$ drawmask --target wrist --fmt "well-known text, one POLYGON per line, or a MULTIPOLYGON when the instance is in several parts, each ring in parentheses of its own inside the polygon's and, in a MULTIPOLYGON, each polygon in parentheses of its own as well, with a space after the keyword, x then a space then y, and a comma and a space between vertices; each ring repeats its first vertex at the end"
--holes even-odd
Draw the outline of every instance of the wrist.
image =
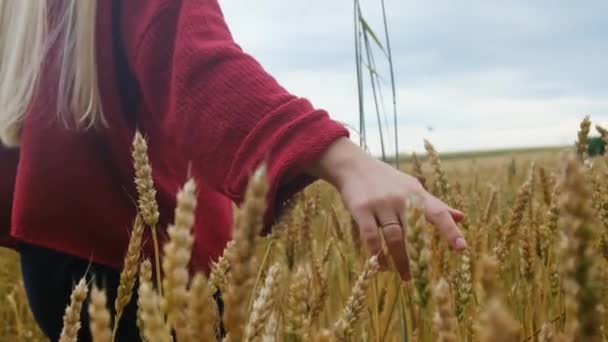
POLYGON ((348 177, 348 174, 355 172, 359 159, 367 157, 366 153, 347 138, 343 137, 333 142, 309 170, 308 173, 316 177, 324 180, 330 183, 340 190, 345 179, 348 177))

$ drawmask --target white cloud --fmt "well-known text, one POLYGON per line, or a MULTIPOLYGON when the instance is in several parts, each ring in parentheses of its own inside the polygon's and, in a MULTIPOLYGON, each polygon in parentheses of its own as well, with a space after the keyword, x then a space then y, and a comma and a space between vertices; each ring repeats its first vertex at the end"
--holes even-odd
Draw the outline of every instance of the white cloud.
MULTIPOLYGON (((568 144, 575 140, 578 121, 589 113, 595 121, 608 122, 607 69, 604 62, 608 56, 603 37, 608 34, 602 15, 608 7, 604 1, 592 1, 584 8, 573 8, 570 2, 563 1, 491 3, 483 1, 448 1, 441 3, 400 0, 387 0, 397 71, 400 149, 404 150, 421 149, 423 136, 431 139, 440 151, 568 144), (433 126, 434 132, 427 131, 427 126, 433 126)), ((237 42, 253 55, 284 85, 296 95, 307 97, 317 106, 328 110, 334 118, 357 128, 358 108, 352 37, 352 2, 315 0, 299 1, 258 0, 254 3, 231 0, 222 2, 226 18, 237 42)), ((373 153, 379 153, 379 140, 370 96, 366 100, 368 141, 373 153)), ((375 2, 363 2, 363 8, 369 22, 381 32, 379 9, 375 2)), ((392 149, 393 139, 391 134, 387 143, 392 149)), ((391 88, 384 87, 385 97, 391 88)))

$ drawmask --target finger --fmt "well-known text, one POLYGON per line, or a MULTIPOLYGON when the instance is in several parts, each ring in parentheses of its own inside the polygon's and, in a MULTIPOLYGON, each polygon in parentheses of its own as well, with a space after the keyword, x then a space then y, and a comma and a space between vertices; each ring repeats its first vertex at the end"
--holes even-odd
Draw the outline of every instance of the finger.
POLYGON ((397 214, 389 208, 382 208, 377 215, 377 219, 381 227, 381 232, 385 241, 393 261, 402 279, 406 280, 410 278, 409 260, 406 252, 402 225, 397 214))
POLYGON ((379 264, 382 268, 386 268, 387 263, 382 248, 382 242, 378 226, 377 225, 376 220, 371 211, 361 211, 357 212, 353 212, 353 218, 358 226, 360 234, 361 241, 365 244, 366 248, 370 255, 377 255, 379 264))
POLYGON ((432 223, 443 237, 448 242, 449 246, 458 251, 466 250, 467 244, 462 233, 457 226, 455 221, 450 213, 449 208, 445 203, 430 195, 427 195, 425 202, 425 215, 427 220, 432 223))
POLYGON ((463 220, 465 216, 464 213, 459 210, 451 208, 448 208, 450 214, 456 223, 457 223, 463 220))

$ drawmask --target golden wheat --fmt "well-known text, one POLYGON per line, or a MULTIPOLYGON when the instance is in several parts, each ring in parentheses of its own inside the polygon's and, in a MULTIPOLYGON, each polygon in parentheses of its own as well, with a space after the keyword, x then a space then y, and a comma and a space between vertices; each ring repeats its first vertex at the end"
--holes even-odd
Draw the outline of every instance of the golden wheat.
MULTIPOLYGON (((336 191, 323 182, 316 183, 286 203, 268 237, 261 236, 269 184, 263 166, 252 177, 243 203, 235 213, 234 237, 218 260, 209 260, 209 279, 189 265, 196 199, 194 183, 188 182, 178 196, 175 221, 169 229, 162 260, 163 270, 156 272, 163 287, 152 285, 152 264, 147 260, 140 263, 142 221, 155 232, 159 223, 147 145, 139 133, 134 140, 134 160, 141 219, 135 222, 124 264, 115 307, 118 312, 127 305, 138 278, 138 326, 143 339, 148 342, 168 342, 211 341, 217 338, 227 341, 357 341, 450 341, 469 342, 604 341, 608 332, 608 270, 608 183, 605 179, 608 163, 603 159, 587 155, 590 119, 583 120, 573 155, 559 160, 556 153, 528 154, 496 160, 490 158, 471 162, 460 159, 444 162, 428 141, 429 158, 412 159, 406 168, 413 168, 418 179, 446 201, 465 210, 467 218, 462 227, 471 247, 463 254, 453 254, 424 218, 424 208, 412 197, 404 214, 406 245, 414 280, 404 283, 391 267, 380 272, 376 255, 371 257, 362 249, 358 230, 336 191), (224 299, 224 314, 221 318, 215 296, 219 291, 224 299)), ((16 282, 15 258, 8 264, 0 257, 0 276, 10 280, 6 286, 0 282, 0 297, 7 305, 0 305, 0 319, 7 323, 0 329, 0 339, 38 341, 30 323, 23 286, 16 282)), ((90 331, 95 341, 108 341, 112 322, 102 290, 92 288, 89 305, 90 331)), ((87 292, 84 278, 77 285, 65 314, 61 341, 75 341, 80 328, 80 314, 87 292)), ((115 318, 114 329, 119 325, 120 313, 115 318)))
POLYGON ((141 216, 137 215, 131 233, 131 235, 124 261, 123 268, 120 275, 119 285, 117 291, 117 296, 114 303, 116 315, 115 316, 113 334, 113 340, 117 332, 120 320, 124 309, 130 301, 132 296, 140 260, 142 239, 144 227, 141 216))
POLYGON ((157 231, 157 226, 160 214, 156 200, 156 191, 154 187, 154 182, 152 176, 152 168, 148 156, 148 145, 142 134, 136 130, 132 145, 132 156, 135 176, 134 179, 138 196, 138 204, 142 217, 151 230, 153 241, 157 286, 162 293, 161 269, 160 258, 160 250, 157 231))
POLYGON ((213 297, 215 289, 206 279, 204 275, 199 273, 194 276, 190 288, 190 293, 187 314, 193 335, 191 340, 196 340, 211 341, 216 337, 216 333, 219 322, 219 314, 216 302, 213 297))
POLYGON ((266 194, 268 190, 268 183, 266 177, 266 169, 263 165, 254 173, 247 189, 244 202, 236 217, 234 236, 234 251, 228 255, 231 269, 228 278, 228 286, 225 294, 226 310, 223 317, 225 326, 230 333, 230 341, 242 341, 244 325, 248 318, 247 305, 256 272, 256 262, 254 258, 256 237, 261 233, 263 222, 263 214, 266 208, 266 194))
POLYGON ((111 318, 110 313, 107 307, 107 299, 104 291, 101 290, 94 286, 91 291, 90 300, 88 311, 90 322, 90 331, 93 342, 112 342, 112 332, 110 328, 111 322, 111 318))
POLYGON ((73 342, 77 341, 79 331, 81 327, 81 313, 83 304, 87 296, 88 290, 88 286, 84 277, 83 277, 74 288, 70 297, 70 303, 66 309, 63 318, 63 327, 60 335, 59 342, 73 342))
POLYGON ((191 256, 191 252, 194 239, 192 232, 194 221, 194 213, 196 205, 196 186, 193 180, 188 180, 177 195, 177 206, 175 210, 175 223, 168 228, 169 239, 163 247, 164 254, 162 264, 164 275, 163 284, 162 307, 167 316, 168 323, 173 327, 178 340, 182 341, 192 334, 189 331, 188 319, 184 311, 189 301, 187 288, 189 283, 189 271, 188 267, 191 256))

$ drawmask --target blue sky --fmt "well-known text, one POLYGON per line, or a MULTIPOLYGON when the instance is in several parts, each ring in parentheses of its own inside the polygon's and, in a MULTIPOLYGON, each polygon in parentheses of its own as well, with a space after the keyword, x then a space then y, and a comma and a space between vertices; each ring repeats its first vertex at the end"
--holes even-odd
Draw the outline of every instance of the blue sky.
MULTIPOLYGON (((606 0, 572 1, 492 1, 452 0, 434 1, 386 0, 396 73, 400 147, 402 151, 422 150, 422 138, 429 138, 440 151, 476 150, 480 149, 569 144, 575 139, 578 122, 588 114, 594 122, 608 124, 608 23, 605 19, 608 4, 606 0)), ((279 82, 296 95, 309 98, 317 107, 328 110, 335 119, 356 127, 358 118, 356 79, 354 60, 352 0, 318 0, 296 1, 264 0, 249 1, 223 0, 221 4, 229 26, 237 42, 258 60, 279 82)), ((379 0, 361 0, 363 13, 377 33, 382 34, 379 0)), ((379 153, 379 137, 372 107, 368 107, 368 145, 373 153, 379 153)), ((390 88, 387 83, 383 92, 388 96, 390 88)), ((387 69, 380 67, 380 71, 388 77, 387 69)), ((365 100, 371 106, 371 97, 365 100)))

